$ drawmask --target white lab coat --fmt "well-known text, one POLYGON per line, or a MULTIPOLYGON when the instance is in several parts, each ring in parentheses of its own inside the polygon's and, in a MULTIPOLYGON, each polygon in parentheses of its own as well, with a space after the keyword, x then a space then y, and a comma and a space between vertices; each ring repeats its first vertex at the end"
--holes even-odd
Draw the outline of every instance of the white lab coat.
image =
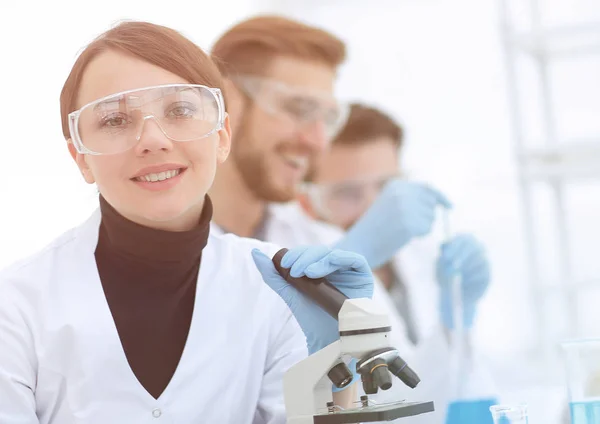
POLYGON ((173 378, 162 395, 156 400, 141 386, 128 364, 98 276, 94 256, 101 214, 98 209, 84 224, 67 232, 42 251, 2 272, 0 276, 0 424, 105 424, 109 423, 144 424, 223 423, 282 424, 286 422, 281 379, 287 368, 307 356, 306 340, 297 322, 284 302, 264 282, 251 257, 251 249, 256 247, 271 255, 278 250, 276 246, 231 235, 211 234, 203 251, 191 328, 182 357, 173 378))
MULTIPOLYGON (((434 263, 437 252, 429 240, 413 242, 401 251, 394 260, 407 285, 418 327, 417 327, 421 342, 416 346, 411 343, 406 336, 405 325, 386 289, 378 279, 375 280, 373 300, 378 303, 391 319, 392 327, 391 344, 398 349, 400 354, 419 375, 421 379, 420 385, 413 391, 398 380, 394 381, 391 389, 387 391, 379 391, 378 395, 371 397, 377 401, 384 402, 402 399, 413 400, 434 400, 436 407, 436 412, 416 417, 401 419, 398 423, 409 424, 443 424, 447 405, 451 395, 449 382, 450 374, 449 366, 451 353, 439 320, 439 314, 437 308, 437 294, 434 272, 434 263)), ((264 234, 267 241, 277 245, 290 248, 302 245, 312 245, 319 244, 332 245, 343 236, 343 231, 336 227, 314 220, 304 213, 297 203, 270 205, 264 234)), ((215 224, 214 230, 219 231, 215 224)))

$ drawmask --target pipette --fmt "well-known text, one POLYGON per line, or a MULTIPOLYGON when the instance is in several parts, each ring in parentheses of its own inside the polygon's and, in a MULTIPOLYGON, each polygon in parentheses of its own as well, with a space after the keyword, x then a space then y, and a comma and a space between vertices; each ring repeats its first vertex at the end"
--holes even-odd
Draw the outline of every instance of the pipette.
MULTIPOLYGON (((465 358, 465 337, 462 289, 462 281, 460 273, 454 271, 451 282, 452 301, 453 331, 451 336, 456 368, 455 379, 456 395, 459 400, 463 395, 462 379, 463 375, 465 358)), ((450 213, 448 209, 442 209, 442 217, 444 240, 447 244, 452 238, 452 230, 450 222, 450 213)))

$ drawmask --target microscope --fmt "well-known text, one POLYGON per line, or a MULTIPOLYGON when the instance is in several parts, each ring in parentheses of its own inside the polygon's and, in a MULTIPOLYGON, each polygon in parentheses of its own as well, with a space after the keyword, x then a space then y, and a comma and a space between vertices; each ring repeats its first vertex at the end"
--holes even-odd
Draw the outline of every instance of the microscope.
POLYGON ((273 258, 275 268, 285 280, 302 293, 310 298, 339 322, 340 339, 311 355, 290 368, 283 377, 287 424, 327 424, 360 423, 388 421, 435 411, 433 402, 411 402, 401 401, 378 405, 368 398, 380 390, 389 390, 392 385, 392 375, 397 377, 410 388, 415 388, 421 380, 400 356, 397 350, 390 345, 389 334, 391 328, 388 316, 380 312, 370 298, 349 299, 325 279, 296 278, 289 276, 289 270, 279 265, 288 249, 280 249, 273 258), (344 356, 357 359, 356 370, 360 376, 365 395, 361 396, 360 405, 354 408, 346 409, 333 404, 332 383, 339 388, 344 388, 352 382, 353 374, 344 361, 344 356))

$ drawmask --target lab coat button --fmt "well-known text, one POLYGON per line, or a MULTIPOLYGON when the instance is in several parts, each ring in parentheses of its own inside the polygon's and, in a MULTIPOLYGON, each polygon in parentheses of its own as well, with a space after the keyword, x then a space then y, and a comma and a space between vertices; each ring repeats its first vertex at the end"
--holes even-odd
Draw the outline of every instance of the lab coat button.
POLYGON ((154 418, 158 418, 162 415, 162 411, 161 410, 157 408, 152 411, 152 414, 154 418))

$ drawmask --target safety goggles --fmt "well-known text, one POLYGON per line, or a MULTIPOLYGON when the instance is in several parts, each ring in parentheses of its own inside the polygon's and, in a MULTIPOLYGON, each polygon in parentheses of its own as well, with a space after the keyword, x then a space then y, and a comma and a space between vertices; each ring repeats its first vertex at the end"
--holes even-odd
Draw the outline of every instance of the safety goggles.
POLYGON ((251 98, 254 103, 267 113, 278 118, 290 120, 293 124, 308 125, 316 123, 322 123, 327 140, 333 139, 345 124, 349 114, 349 105, 339 102, 333 97, 327 93, 316 91, 311 91, 301 87, 293 86, 271 79, 249 75, 237 75, 232 79, 238 87, 251 98))
POLYGON ((392 180, 403 178, 401 174, 397 173, 391 175, 381 175, 346 181, 335 183, 323 184, 305 183, 303 187, 303 191, 309 198, 312 206, 321 217, 335 221, 345 221, 361 215, 372 203, 377 197, 385 185, 392 180))
POLYGON ((105 155, 121 153, 128 150, 138 143, 144 130, 144 126, 152 121, 168 139, 177 142, 184 142, 202 139, 211 135, 223 128, 225 115, 224 101, 220 89, 193 84, 169 84, 126 91, 107 96, 87 104, 80 109, 69 114, 69 128, 73 143, 78 153, 94 155, 105 155))

